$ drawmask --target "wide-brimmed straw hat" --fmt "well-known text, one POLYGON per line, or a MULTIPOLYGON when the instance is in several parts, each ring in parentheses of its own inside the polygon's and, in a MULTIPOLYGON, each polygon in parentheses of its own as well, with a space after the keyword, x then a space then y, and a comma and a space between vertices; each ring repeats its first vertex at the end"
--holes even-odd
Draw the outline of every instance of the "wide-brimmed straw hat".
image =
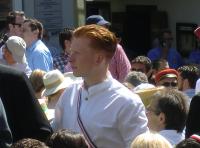
POLYGON ((60 90, 67 87, 74 82, 73 81, 70 77, 64 77, 64 75, 58 70, 53 70, 48 72, 43 76, 43 80, 45 87, 45 88, 43 92, 43 96, 48 96, 54 94, 60 90))

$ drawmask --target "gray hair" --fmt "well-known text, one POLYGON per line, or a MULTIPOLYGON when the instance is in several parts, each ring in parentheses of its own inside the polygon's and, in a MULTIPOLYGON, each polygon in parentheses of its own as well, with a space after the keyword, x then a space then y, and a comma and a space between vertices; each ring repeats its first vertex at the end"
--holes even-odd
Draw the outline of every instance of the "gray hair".
POLYGON ((148 79, 146 75, 146 74, 143 73, 138 71, 133 71, 129 72, 125 79, 125 82, 129 82, 131 84, 136 87, 137 86, 141 84, 142 83, 148 83, 148 79))

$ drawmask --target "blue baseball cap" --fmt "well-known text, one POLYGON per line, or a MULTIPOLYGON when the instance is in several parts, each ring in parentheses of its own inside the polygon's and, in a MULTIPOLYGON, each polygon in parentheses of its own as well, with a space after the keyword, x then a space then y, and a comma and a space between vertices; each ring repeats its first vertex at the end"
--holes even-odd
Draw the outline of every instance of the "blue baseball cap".
POLYGON ((111 24, 111 23, 107 21, 100 15, 93 15, 89 16, 86 20, 86 25, 94 24, 101 25, 106 25, 110 26, 111 24))

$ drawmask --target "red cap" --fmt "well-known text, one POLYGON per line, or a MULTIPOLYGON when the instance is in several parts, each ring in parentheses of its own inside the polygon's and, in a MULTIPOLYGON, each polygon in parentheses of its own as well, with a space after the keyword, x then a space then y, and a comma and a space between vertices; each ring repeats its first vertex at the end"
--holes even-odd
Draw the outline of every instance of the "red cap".
POLYGON ((194 31, 195 36, 199 39, 200 39, 200 27, 197 27, 194 31))
POLYGON ((198 142, 200 143, 200 136, 195 134, 194 134, 189 137, 193 139, 194 139, 198 142))
POLYGON ((168 68, 170 69, 165 69, 161 71, 156 74, 155 79, 156 83, 163 79, 164 78, 177 78, 178 76, 178 72, 174 69, 172 69, 168 68))

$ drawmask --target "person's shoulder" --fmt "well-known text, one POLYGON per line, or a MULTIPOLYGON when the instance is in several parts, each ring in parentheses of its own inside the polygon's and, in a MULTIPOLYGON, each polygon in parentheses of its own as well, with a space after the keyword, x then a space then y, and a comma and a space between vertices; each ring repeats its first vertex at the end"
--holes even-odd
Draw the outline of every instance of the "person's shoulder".
POLYGON ((113 83, 114 92, 118 97, 120 101, 126 102, 131 103, 129 102, 136 103, 140 103, 141 101, 140 97, 138 97, 140 96, 134 93, 122 84, 120 83, 119 83, 116 79, 113 83))
POLYGON ((148 51, 148 55, 151 54, 156 53, 161 49, 157 47, 158 48, 153 48, 148 51))
POLYGON ((178 53, 179 54, 178 50, 175 48, 170 48, 170 51, 173 52, 178 53))
POLYGON ((41 52, 46 51, 50 52, 47 46, 40 40, 39 39, 36 43, 35 50, 40 51, 41 52))
POLYGON ((5 75, 10 75, 8 74, 13 75, 24 75, 24 73, 22 71, 18 70, 17 69, 6 65, 0 64, 0 74, 5 75))
POLYGON ((81 87, 83 83, 82 80, 79 80, 71 82, 71 84, 70 84, 66 87, 64 92, 62 93, 69 96, 69 94, 70 96, 72 91, 75 92, 79 91, 79 90, 81 87))
POLYGON ((198 93, 194 96, 192 98, 192 102, 195 102, 193 101, 198 102, 200 103, 200 92, 198 93))
POLYGON ((200 53, 200 50, 198 49, 193 49, 190 53, 190 57, 193 56, 197 56, 198 55, 199 57, 200 53))

